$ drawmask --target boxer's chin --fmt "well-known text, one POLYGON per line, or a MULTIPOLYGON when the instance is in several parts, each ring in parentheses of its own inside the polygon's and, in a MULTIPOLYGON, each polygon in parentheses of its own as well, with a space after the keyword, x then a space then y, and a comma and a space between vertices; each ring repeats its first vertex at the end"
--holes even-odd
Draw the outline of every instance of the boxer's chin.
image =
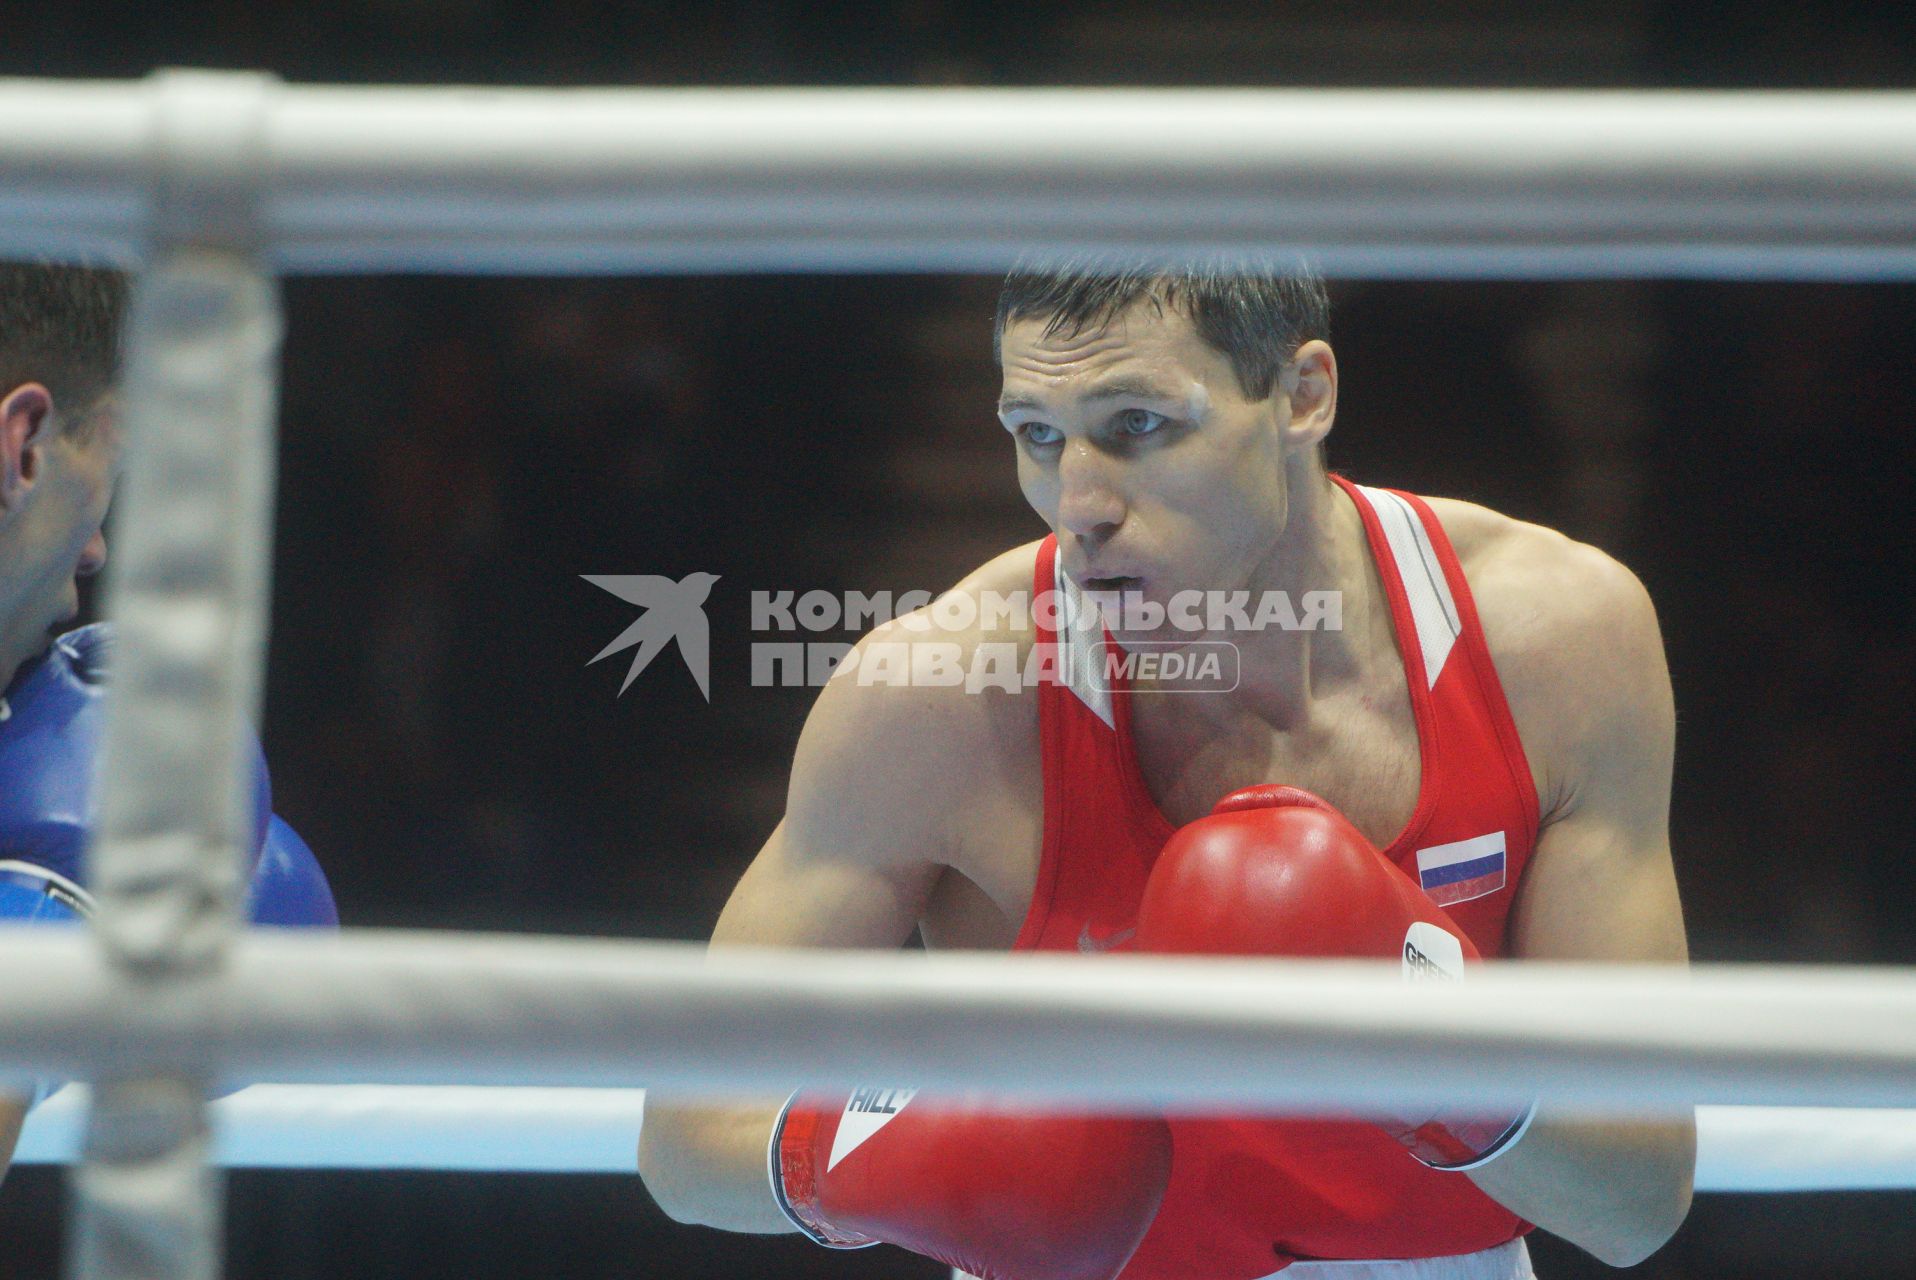
POLYGON ((1205 639, 1203 636, 1180 630, 1167 624, 1155 630, 1113 630, 1111 634, 1114 641, 1126 651, 1135 652, 1146 650, 1166 652, 1177 652, 1205 639))
POLYGON ((1128 624, 1137 620, 1145 608, 1152 607, 1146 581, 1137 577, 1089 577, 1080 582, 1086 602, 1097 611, 1104 627, 1115 636, 1138 629, 1128 624))
POLYGON ((1089 593, 1098 606, 1108 631, 1117 642, 1127 647, 1144 644, 1161 649, 1178 648, 1204 638, 1203 634, 1178 625, 1169 607, 1175 596, 1171 591, 1160 591, 1143 578, 1126 579, 1124 589, 1089 593))

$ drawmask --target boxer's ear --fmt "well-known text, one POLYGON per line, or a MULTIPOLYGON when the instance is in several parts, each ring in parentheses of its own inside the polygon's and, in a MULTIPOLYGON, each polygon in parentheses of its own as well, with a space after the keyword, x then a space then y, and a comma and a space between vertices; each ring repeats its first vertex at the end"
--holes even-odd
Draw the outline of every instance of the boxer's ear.
POLYGON ((1287 452, 1302 452, 1320 444, 1332 429, 1337 401, 1338 372, 1335 354, 1327 342, 1315 339, 1301 345, 1280 377, 1278 393, 1287 398, 1290 410, 1288 425, 1285 429, 1287 452))
POLYGON ((0 510, 14 509, 38 479, 43 463, 42 449, 53 422, 53 400, 50 392, 41 384, 29 382, 16 387, 0 399, 0 510))

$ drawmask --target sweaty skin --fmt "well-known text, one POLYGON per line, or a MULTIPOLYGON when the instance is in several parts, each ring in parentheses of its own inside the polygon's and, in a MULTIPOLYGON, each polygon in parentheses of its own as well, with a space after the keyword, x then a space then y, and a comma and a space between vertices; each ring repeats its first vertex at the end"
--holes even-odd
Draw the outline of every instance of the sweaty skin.
POLYGON ((47 649, 52 634, 75 619, 78 609, 78 578, 98 573, 108 554, 102 528, 117 478, 121 450, 116 410, 110 397, 87 410, 87 431, 67 430, 51 393, 39 383, 27 383, 0 394, 0 565, 0 687, 4 688, 20 665, 47 649))
MULTIPOLYGON (((1235 633, 1244 679, 1232 690, 1133 700, 1139 767, 1166 817, 1182 825, 1234 789, 1278 780, 1321 794, 1381 848, 1410 820, 1419 784, 1418 738, 1388 606, 1354 506, 1326 477, 1317 447, 1334 423, 1339 371, 1327 343, 1304 343, 1271 397, 1249 399, 1224 355, 1206 345, 1183 314, 1146 300, 1097 330, 1046 336, 1043 321, 1013 322, 1004 332, 1002 420, 1015 441, 1022 492, 1054 532, 1068 572, 1164 603, 1181 590, 1342 591, 1343 629, 1235 633)), ((841 677, 823 689, 796 748, 785 817, 738 883, 715 929, 713 946, 897 947, 917 928, 932 948, 1009 949, 1036 889, 1043 821, 1036 691, 866 684, 841 677)), ((1537 784, 1543 826, 1511 916, 1510 954, 1518 958, 1684 963, 1687 954, 1667 832, 1675 712, 1653 608, 1637 579, 1600 551, 1466 502, 1432 500, 1468 579, 1537 784)), ((1511 1152, 1468 1176, 1505 1207, 1617 1266, 1641 1261, 1668 1239, 1688 1211, 1695 1137, 1688 1118, 1655 1123, 1594 1122, 1544 1111, 1511 1152)), ((779 1100, 719 1109, 654 1097, 642 1133, 639 1168, 656 1199, 676 1219, 739 1231, 791 1231, 766 1190, 764 1151, 779 1100)), ((955 588, 976 593, 1029 591, 1037 547, 1031 543, 988 561, 955 588)), ((1021 662, 1035 639, 1028 628, 936 633, 963 646, 1015 643, 1021 662)), ((905 618, 875 629, 860 648, 925 638, 905 618)))

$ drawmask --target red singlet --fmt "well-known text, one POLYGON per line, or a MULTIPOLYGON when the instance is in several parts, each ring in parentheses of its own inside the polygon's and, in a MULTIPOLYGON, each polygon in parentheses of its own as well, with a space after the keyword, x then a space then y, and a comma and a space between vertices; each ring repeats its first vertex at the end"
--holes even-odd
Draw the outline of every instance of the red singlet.
MULTIPOLYGON (((1175 1121, 1175 1160, 1170 1190, 1149 1234, 1121 1280, 1233 1280, 1264 1276, 1298 1259, 1386 1259, 1468 1253, 1502 1244, 1529 1227, 1486 1196, 1465 1175, 1426 1169, 1383 1132, 1363 1122, 1312 1119, 1175 1121)), ((1334 479, 1356 504, 1387 595, 1412 700, 1421 757, 1420 789, 1413 817, 1385 852, 1443 905, 1487 959, 1504 953, 1507 914, 1539 829, 1536 791, 1458 560, 1436 517, 1420 498, 1334 479)), ((1135 759, 1126 682, 1091 678, 1104 671, 1101 633, 1048 629, 1039 622, 1039 644, 1060 644, 1058 674, 1039 691, 1044 789, 1044 842, 1036 890, 1014 950, 1106 950, 1129 938, 1147 875, 1174 826, 1158 810, 1135 759)), ((1058 570, 1055 539, 1047 539, 1038 553, 1035 587, 1076 599, 1078 588, 1058 570)))

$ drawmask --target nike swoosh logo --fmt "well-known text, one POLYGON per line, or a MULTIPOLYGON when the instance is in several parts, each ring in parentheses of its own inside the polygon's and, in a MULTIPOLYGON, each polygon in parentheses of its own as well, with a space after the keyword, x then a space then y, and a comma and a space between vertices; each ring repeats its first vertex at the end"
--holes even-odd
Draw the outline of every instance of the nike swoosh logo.
POLYGON ((1110 950, 1127 942, 1134 938, 1136 933, 1135 926, 1116 931, 1102 938, 1094 937, 1088 923, 1081 930, 1078 939, 1078 949, 1083 953, 1094 953, 1110 950))

